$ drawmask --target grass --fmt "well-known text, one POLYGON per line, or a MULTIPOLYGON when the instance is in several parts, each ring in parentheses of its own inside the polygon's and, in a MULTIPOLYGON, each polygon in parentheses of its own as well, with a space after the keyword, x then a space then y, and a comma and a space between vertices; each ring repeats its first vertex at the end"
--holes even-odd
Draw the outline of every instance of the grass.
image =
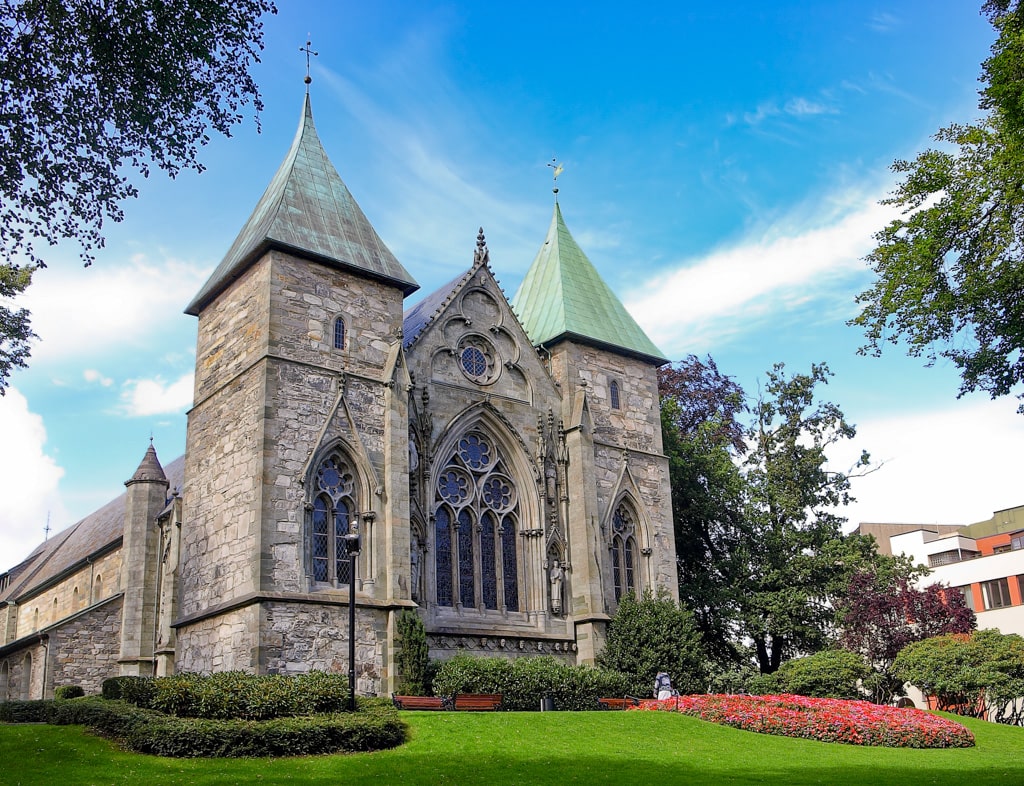
POLYGON ((952 784, 968 782, 977 786, 1024 782, 1024 729, 961 719, 976 734, 976 748, 929 750, 868 748, 761 735, 711 724, 674 713, 650 712, 556 713, 450 713, 402 712, 410 728, 410 742, 398 749, 373 753, 266 760, 194 760, 164 759, 127 753, 79 728, 38 725, 0 725, 0 782, 7 784, 162 784, 345 783, 432 784, 730 784, 778 783, 793 784, 952 784))

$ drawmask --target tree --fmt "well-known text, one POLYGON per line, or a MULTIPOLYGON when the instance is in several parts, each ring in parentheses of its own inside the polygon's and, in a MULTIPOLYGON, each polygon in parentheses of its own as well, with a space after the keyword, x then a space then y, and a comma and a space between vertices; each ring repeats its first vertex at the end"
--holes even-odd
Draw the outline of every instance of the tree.
POLYGON ((26 267, 20 268, 7 265, 0 265, 0 396, 5 392, 4 380, 8 377, 14 367, 24 367, 30 350, 29 342, 34 336, 31 330, 28 311, 23 308, 13 310, 4 305, 3 301, 10 299, 23 292, 31 282, 34 267, 26 267))
POLYGON ((1024 414, 1024 327, 1024 262, 1021 258, 1024 230, 1024 19, 1020 1, 991 0, 982 7, 999 34, 983 67, 980 107, 989 114, 974 124, 953 124, 938 131, 934 138, 942 148, 923 151, 913 161, 897 160, 891 168, 903 177, 894 194, 882 202, 902 208, 903 215, 876 234, 877 247, 866 257, 876 276, 874 284, 856 298, 863 311, 849 323, 864 328, 867 341, 860 353, 879 355, 884 344, 906 342, 909 355, 926 358, 929 365, 941 357, 950 360, 961 372, 960 396, 979 389, 995 397, 1014 393, 1021 402, 1018 411, 1024 414))
MULTIPOLYGON (((86 265, 104 244, 103 223, 123 220, 122 202, 138 194, 131 177, 160 169, 173 177, 183 169, 203 170, 197 155, 212 130, 229 136, 231 127, 242 119, 239 110, 251 102, 258 114, 263 105, 249 70, 263 46, 262 14, 277 12, 272 0, 123 0, 117 3, 99 3, 86 0, 0 0, 0 241, 0 266, 16 279, 45 264, 41 248, 69 238, 77 242, 86 265)), ((0 395, 12 366, 24 366, 29 354, 28 313, 4 308, 0 316, 0 395)), ((27 279, 19 290, 0 292, 7 299, 27 287, 27 279)))
POLYGON ((839 645, 865 657, 875 673, 865 682, 871 690, 873 702, 884 704, 902 694, 903 681, 893 673, 893 665, 899 652, 911 643, 944 634, 972 632, 976 624, 975 615, 967 606, 961 593, 936 583, 919 590, 912 582, 925 571, 914 567, 906 557, 884 557, 888 570, 869 570, 856 572, 851 578, 846 591, 835 603, 840 627, 839 645))
POLYGON ((395 663, 399 678, 398 693, 402 695, 422 696, 429 694, 431 679, 431 665, 425 628, 419 616, 414 611, 404 610, 396 618, 396 644, 395 663))
POLYGON ((912 643, 900 652, 894 663, 894 671, 898 677, 913 684, 927 695, 936 696, 937 709, 973 716, 983 716, 987 704, 997 722, 1020 724, 1024 719, 1024 662, 1024 638, 1016 634, 1003 634, 990 629, 978 631, 973 634, 948 634, 912 643))
POLYGON ((742 502, 743 480, 735 458, 745 452, 744 427, 738 418, 745 409, 743 389, 730 378, 720 373, 710 355, 704 362, 692 355, 674 366, 663 367, 659 372, 664 450, 669 462, 680 599, 681 603, 691 611, 709 657, 720 664, 740 659, 735 644, 736 595, 742 589, 737 580, 736 556, 743 538, 742 502))
POLYGON ((695 628, 691 614, 677 605, 663 587, 654 595, 648 588, 639 599, 631 591, 620 600, 619 607, 609 626, 606 644, 596 660, 599 666, 627 675, 630 680, 629 690, 635 695, 646 696, 651 694, 656 674, 660 671, 668 672, 673 681, 674 687, 682 693, 703 689, 703 659, 700 648, 700 637, 695 628))
MULTIPOLYGON (((825 449, 841 440, 853 438, 856 432, 835 404, 815 401, 815 386, 826 383, 831 374, 825 364, 812 364, 811 373, 786 376, 783 364, 776 364, 768 374, 764 393, 754 408, 754 421, 747 434, 751 449, 745 461, 745 533, 738 619, 740 633, 752 641, 761 673, 773 673, 786 657, 815 652, 827 644, 835 617, 829 600, 844 589, 850 573, 870 557, 872 544, 859 536, 843 537, 840 528, 845 519, 832 511, 849 502, 850 475, 828 469, 825 449)), ((864 452, 856 466, 866 466, 870 457, 864 452)))

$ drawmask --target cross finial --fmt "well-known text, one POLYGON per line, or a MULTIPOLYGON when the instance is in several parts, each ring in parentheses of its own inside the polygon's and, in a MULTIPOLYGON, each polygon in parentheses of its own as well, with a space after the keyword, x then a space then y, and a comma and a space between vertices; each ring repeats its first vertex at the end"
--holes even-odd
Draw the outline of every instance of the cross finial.
POLYGON ((557 180, 564 170, 564 166, 556 161, 558 160, 553 157, 551 162, 547 163, 547 166, 553 168, 553 180, 556 184, 553 190, 557 202, 557 195, 559 191, 557 187, 557 180))
POLYGON ((45 536, 44 540, 48 540, 49 535, 51 530, 50 521, 50 513, 48 510, 46 524, 44 530, 45 536))
POLYGON ((311 50, 311 33, 307 39, 306 43, 304 47, 300 47, 299 51, 306 53, 306 64, 307 72, 303 82, 307 85, 307 90, 308 92, 308 87, 312 80, 310 74, 310 56, 318 56, 318 52, 311 50))

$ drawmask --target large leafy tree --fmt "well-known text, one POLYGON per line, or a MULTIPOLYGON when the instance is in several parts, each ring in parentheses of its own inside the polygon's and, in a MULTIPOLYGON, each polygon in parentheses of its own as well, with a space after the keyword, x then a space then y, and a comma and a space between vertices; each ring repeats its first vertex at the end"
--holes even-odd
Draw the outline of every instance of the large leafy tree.
POLYGON ((103 223, 123 220, 122 202, 138 194, 132 178, 159 169, 173 177, 183 169, 203 170, 197 154, 212 132, 227 134, 241 118, 240 109, 251 102, 257 113, 263 106, 249 70, 263 47, 262 14, 277 12, 271 0, 123 0, 108 3, 89 0, 0 0, 0 271, 0 338, 0 395, 12 367, 25 365, 31 335, 27 312, 9 307, 10 298, 24 289, 33 270, 45 265, 45 249, 67 238, 76 242, 87 265, 104 242, 103 223))
MULTIPOLYGON (((817 400, 816 387, 827 383, 830 373, 826 365, 813 364, 810 373, 788 375, 781 363, 768 372, 766 387, 753 409, 754 420, 748 431, 749 452, 745 460, 745 532, 738 618, 739 630, 753 645, 761 673, 773 673, 786 658, 820 650, 832 635, 834 618, 831 600, 845 588, 849 575, 873 557, 873 541, 858 536, 842 537, 843 518, 834 511, 850 501, 850 474, 829 469, 826 452, 834 443, 855 437, 855 430, 835 404, 817 400)), ((863 453, 856 467, 867 466, 868 455, 863 453)))
POLYGON ((734 380, 720 372, 711 356, 703 360, 692 355, 672 366, 663 367, 659 372, 664 448, 669 461, 680 598, 681 603, 692 611, 707 654, 716 662, 737 661, 735 621, 738 593, 742 592, 737 559, 743 538, 743 481, 736 458, 746 452, 745 429, 739 418, 746 409, 743 391, 734 380))
POLYGON ((980 389, 995 397, 1013 393, 1022 401, 1018 410, 1024 414, 1024 297, 1024 259, 1024 17, 1020 0, 991 0, 982 7, 998 33, 990 58, 983 63, 980 107, 988 114, 973 124, 951 124, 934 136, 940 147, 922 152, 913 161, 897 160, 891 168, 903 178, 887 203, 902 208, 903 215, 876 234, 877 247, 866 257, 877 277, 871 287, 856 297, 862 312, 850 323, 863 327, 867 341, 861 352, 879 355, 885 343, 905 343, 909 354, 934 363, 940 356, 952 362, 961 372, 960 395, 980 389))
POLYGON ((874 671, 872 677, 864 681, 877 703, 888 703, 902 692, 903 681, 893 673, 893 665, 899 652, 911 643, 940 635, 972 632, 976 623, 975 615, 966 605, 962 593, 936 583, 920 589, 912 582, 927 571, 912 565, 906 557, 883 557, 876 568, 857 572, 851 578, 846 591, 835 602, 841 633, 838 641, 843 647, 863 655, 874 671))

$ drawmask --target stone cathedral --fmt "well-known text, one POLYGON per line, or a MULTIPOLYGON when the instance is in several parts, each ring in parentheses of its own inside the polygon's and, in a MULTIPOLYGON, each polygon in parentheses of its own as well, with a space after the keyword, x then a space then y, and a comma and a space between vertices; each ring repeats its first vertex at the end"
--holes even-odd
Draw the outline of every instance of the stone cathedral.
POLYGON ((0 699, 51 696, 56 685, 77 684, 94 693, 109 675, 232 670, 287 674, 314 669, 348 672, 348 591, 355 569, 357 684, 360 694, 382 694, 394 689, 395 622, 400 611, 416 610, 426 626, 432 658, 444 659, 460 651, 510 657, 551 654, 572 663, 593 663, 622 593, 660 587, 678 594, 668 472, 662 448, 656 369, 666 361, 599 275, 566 227, 558 202, 533 264, 511 303, 496 283, 482 229, 466 272, 403 312, 403 303, 419 286, 377 234, 326 155, 316 132, 308 93, 297 134, 282 164, 225 257, 185 311, 199 319, 195 386, 184 457, 162 466, 151 444, 122 496, 39 546, 25 561, 0 575, 0 699), (357 533, 361 549, 353 564, 344 546, 357 533))

